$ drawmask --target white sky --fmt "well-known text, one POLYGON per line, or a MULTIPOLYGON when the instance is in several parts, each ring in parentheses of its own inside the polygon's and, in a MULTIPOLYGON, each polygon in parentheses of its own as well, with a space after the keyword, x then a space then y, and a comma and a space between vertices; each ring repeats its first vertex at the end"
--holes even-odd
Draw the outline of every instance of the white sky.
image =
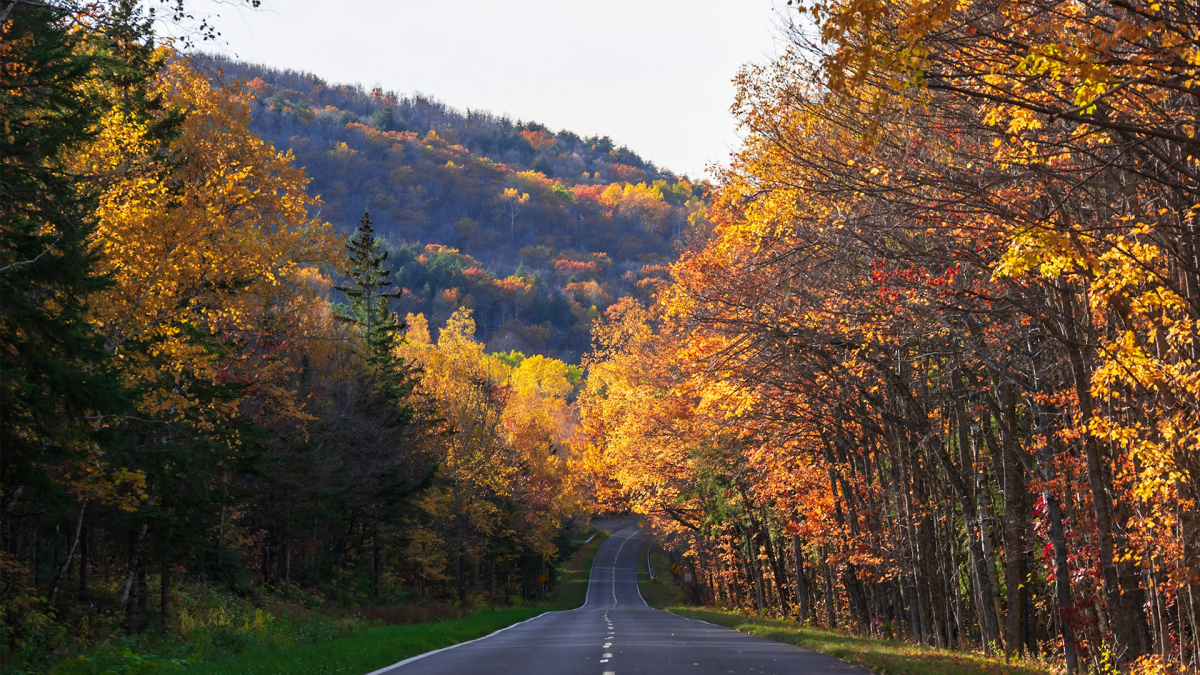
POLYGON ((775 28, 787 11, 784 0, 439 0, 264 0, 260 11, 230 7, 230 0, 190 0, 188 9, 198 16, 215 14, 221 42, 200 48, 268 66, 313 72, 329 82, 360 83, 408 94, 422 92, 459 109, 473 108, 544 123, 552 129, 609 136, 662 167, 698 178, 710 163, 723 163, 738 141, 729 108, 734 97, 731 80, 743 63, 768 61, 776 53, 775 28))

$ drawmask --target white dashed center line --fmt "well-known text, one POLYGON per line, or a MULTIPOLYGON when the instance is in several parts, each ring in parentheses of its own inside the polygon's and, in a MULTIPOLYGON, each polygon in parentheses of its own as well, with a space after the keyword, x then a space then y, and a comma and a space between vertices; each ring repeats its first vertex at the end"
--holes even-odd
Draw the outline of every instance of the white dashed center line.
MULTIPOLYGON (((608 634, 603 645, 603 649, 610 649, 613 643, 615 632, 614 625, 609 615, 609 611, 616 608, 619 603, 616 591, 616 585, 617 581, 616 576, 616 561, 628 540, 628 537, 619 547, 612 566, 612 607, 603 611, 603 618, 606 624, 608 634)), ((604 652, 600 661, 602 663, 608 663, 613 656, 612 652, 604 652)), ((615 672, 605 670, 602 675, 615 675, 615 672)))

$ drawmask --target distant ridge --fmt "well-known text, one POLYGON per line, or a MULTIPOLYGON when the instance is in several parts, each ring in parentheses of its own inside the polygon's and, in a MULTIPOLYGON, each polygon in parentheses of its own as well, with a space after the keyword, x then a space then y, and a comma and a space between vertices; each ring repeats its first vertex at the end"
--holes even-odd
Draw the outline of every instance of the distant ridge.
POLYGON ((707 186, 666 171, 606 137, 582 138, 575 134, 477 111, 461 112, 425 95, 405 96, 357 85, 329 84, 315 74, 269 68, 213 56, 207 67, 214 79, 244 86, 254 99, 252 129, 281 150, 290 150, 311 178, 310 192, 323 198, 321 216, 348 233, 367 210, 388 246, 398 282, 410 291, 396 306, 400 312, 424 313, 437 327, 460 305, 474 308, 480 335, 493 351, 523 350, 575 361, 590 347, 590 321, 622 295, 648 296, 676 256, 677 243, 705 215, 707 186))

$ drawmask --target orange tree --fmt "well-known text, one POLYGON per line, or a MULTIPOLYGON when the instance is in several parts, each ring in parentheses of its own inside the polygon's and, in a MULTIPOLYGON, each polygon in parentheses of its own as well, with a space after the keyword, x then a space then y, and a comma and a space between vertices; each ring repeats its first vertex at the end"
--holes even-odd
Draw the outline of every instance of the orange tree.
MULTIPOLYGON (((966 5, 833 2, 810 5, 819 33, 794 27, 792 50, 773 64, 742 73, 736 106, 747 141, 722 179, 713 233, 685 255, 644 326, 670 344, 657 359, 671 376, 646 397, 669 397, 750 448, 735 476, 775 499, 769 519, 748 511, 730 516, 734 527, 769 529, 774 537, 796 536, 792 567, 770 563, 771 572, 795 583, 761 583, 752 565, 740 564, 755 607, 855 623, 863 631, 898 622, 915 641, 1058 653, 1069 669, 1187 664, 1195 660, 1194 516, 1193 378, 1195 265, 1186 257, 1194 244, 1193 140, 1170 125, 1189 118, 1195 41, 1187 7, 1023 3, 966 5), (787 496, 827 469, 827 489, 804 488, 812 507, 799 512, 787 496)), ((671 446, 637 431, 653 421, 621 423, 596 405, 583 418, 598 456, 619 451, 622 429, 659 445, 659 474, 701 446, 694 439, 671 446)), ((615 363, 637 352, 629 338, 618 357, 600 356, 615 363)), ((745 556, 778 560, 777 545, 745 556)), ((690 542, 679 549, 697 561, 703 558, 690 542)), ((687 465, 678 482, 703 475, 687 465)))

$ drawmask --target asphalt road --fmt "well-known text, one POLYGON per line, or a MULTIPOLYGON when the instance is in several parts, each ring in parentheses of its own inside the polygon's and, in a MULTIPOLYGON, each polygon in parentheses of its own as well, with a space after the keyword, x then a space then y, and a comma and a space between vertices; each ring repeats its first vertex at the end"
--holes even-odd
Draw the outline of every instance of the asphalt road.
POLYGON ((868 675, 868 671, 824 655, 650 608, 643 600, 637 587, 637 557, 644 540, 636 527, 626 527, 603 542, 594 559, 585 606, 575 610, 548 613, 477 640, 409 659, 370 675, 624 675, 656 673, 698 675, 737 673, 789 674, 813 672, 868 675))

